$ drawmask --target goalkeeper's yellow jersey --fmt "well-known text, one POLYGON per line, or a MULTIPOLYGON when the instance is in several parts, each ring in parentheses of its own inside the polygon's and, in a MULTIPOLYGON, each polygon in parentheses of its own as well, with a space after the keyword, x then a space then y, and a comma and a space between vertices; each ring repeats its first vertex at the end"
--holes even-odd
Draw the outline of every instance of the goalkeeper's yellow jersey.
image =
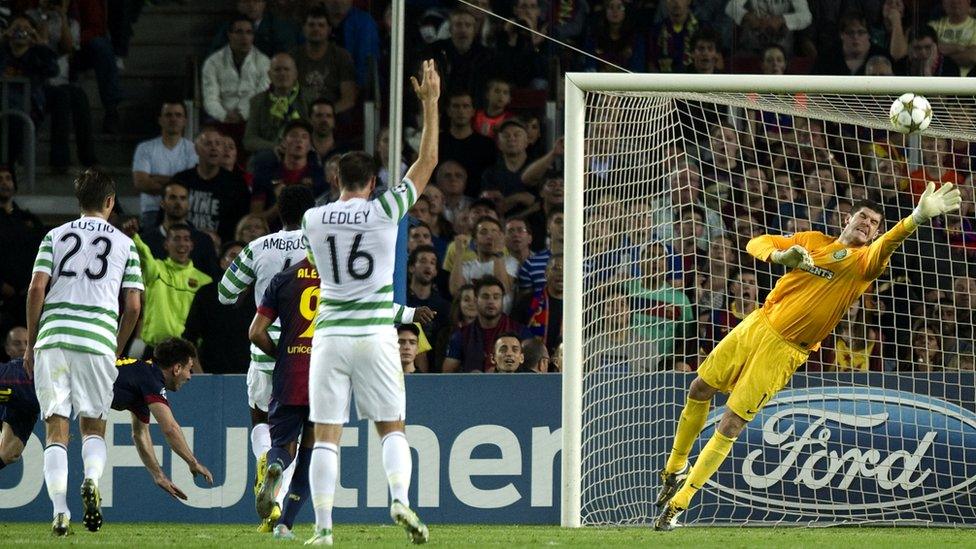
POLYGON ((788 236, 764 235, 751 239, 747 245, 747 251, 756 258, 767 262, 774 251, 783 250, 797 244, 808 250, 816 267, 808 270, 793 269, 779 279, 765 301, 762 310, 773 328, 787 340, 801 347, 814 351, 820 347, 820 342, 830 334, 850 307, 884 270, 892 253, 918 227, 909 216, 869 245, 856 248, 846 247, 835 238, 816 231, 803 232, 788 236))

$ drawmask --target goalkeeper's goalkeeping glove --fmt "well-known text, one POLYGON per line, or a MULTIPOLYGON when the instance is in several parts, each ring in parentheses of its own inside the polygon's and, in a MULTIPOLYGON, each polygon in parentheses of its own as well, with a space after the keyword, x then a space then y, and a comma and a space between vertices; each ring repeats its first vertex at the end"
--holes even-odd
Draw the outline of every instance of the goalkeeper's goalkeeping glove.
POLYGON ((794 245, 785 250, 778 250, 773 252, 770 256, 770 260, 774 263, 780 264, 792 269, 797 268, 806 269, 814 266, 812 258, 807 250, 799 245, 794 245))
POLYGON ((917 205, 912 214, 913 219, 918 226, 925 223, 937 216, 959 209, 961 201, 960 191, 954 188, 953 184, 949 183, 944 184, 936 191, 936 183, 930 181, 918 201, 917 205))

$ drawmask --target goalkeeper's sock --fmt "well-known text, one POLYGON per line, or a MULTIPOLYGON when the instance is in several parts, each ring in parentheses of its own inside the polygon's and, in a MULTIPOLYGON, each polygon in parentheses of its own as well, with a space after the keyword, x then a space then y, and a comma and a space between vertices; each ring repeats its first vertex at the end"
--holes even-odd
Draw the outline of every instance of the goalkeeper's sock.
POLYGON ((309 478, 311 495, 316 519, 316 531, 332 528, 332 511, 334 504, 334 498, 338 476, 338 448, 335 444, 323 442, 317 442, 314 447, 310 465, 309 478))
POLYGON ((398 500, 405 506, 409 507, 408 491, 411 479, 412 459, 409 446, 404 433, 399 431, 393 431, 382 438, 382 455, 384 468, 387 475, 390 493, 393 500, 398 500))
POLYGON ((53 504, 54 517, 61 513, 65 513, 70 520, 70 512, 66 500, 68 476, 68 460, 65 446, 55 443, 46 446, 44 453, 44 476, 48 494, 53 504))
POLYGON ((85 478, 92 479, 97 488, 100 479, 103 473, 107 457, 107 450, 104 438, 96 435, 89 435, 84 437, 82 447, 82 457, 84 468, 84 474, 85 478))
POLYGON ((674 473, 679 471, 685 466, 692 446, 699 435, 705 423, 710 405, 710 401, 701 401, 688 398, 679 419, 674 439, 673 447, 665 467, 665 473, 674 473))
POLYGON ((699 457, 691 469, 687 480, 671 501, 677 508, 687 509, 692 497, 717 470, 727 457, 735 439, 726 436, 716 430, 711 438, 702 450, 699 457))
POLYGON ((286 499, 284 503, 281 517, 278 522, 292 529, 295 519, 309 496, 310 489, 309 484, 309 467, 312 455, 312 449, 299 447, 296 463, 286 499))
POLYGON ((256 460, 258 460, 271 449, 271 444, 270 427, 267 423, 258 423, 252 427, 250 435, 252 448, 252 452, 256 460))

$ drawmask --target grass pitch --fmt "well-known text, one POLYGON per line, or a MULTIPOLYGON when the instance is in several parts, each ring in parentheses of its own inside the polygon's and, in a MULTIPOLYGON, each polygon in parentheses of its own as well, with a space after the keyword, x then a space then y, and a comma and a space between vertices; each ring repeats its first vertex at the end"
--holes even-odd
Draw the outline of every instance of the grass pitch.
MULTIPOLYGON (((668 533, 653 532, 649 527, 564 529, 553 526, 473 525, 432 525, 430 546, 453 547, 478 547, 483 546, 522 547, 569 546, 592 547, 686 547, 698 549, 720 546, 724 549, 770 547, 778 549, 816 547, 898 548, 903 547, 976 547, 976 531, 963 529, 884 528, 687 528, 668 533)), ((106 524, 99 533, 88 533, 80 523, 72 524, 74 534, 62 540, 50 537, 50 525, 46 523, 0 523, 0 547, 36 546, 93 546, 138 547, 169 546, 190 547, 233 547, 237 548, 298 546, 313 533, 310 525, 297 527, 298 540, 294 542, 276 542, 267 534, 258 534, 251 525, 144 523, 106 524)), ((391 525, 343 525, 337 525, 335 540, 337 546, 400 547, 410 546, 402 529, 391 525)))

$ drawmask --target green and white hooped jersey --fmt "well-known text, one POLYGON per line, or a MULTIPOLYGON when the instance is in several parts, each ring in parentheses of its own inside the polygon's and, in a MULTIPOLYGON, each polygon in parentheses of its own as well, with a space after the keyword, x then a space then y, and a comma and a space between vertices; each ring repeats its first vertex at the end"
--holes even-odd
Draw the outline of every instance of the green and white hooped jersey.
POLYGON ((99 355, 116 356, 119 314, 119 297, 123 289, 144 290, 139 258, 132 240, 105 220, 95 217, 83 217, 52 229, 47 233, 40 244, 33 268, 33 273, 44 273, 51 276, 50 286, 44 301, 35 348, 59 348, 99 355))
MULTIPOLYGON (((306 248, 301 230, 282 231, 261 237, 249 243, 227 269, 218 285, 218 298, 221 303, 227 305, 236 303, 240 295, 253 283, 254 287, 255 302, 260 303, 266 289, 273 277, 306 257, 306 248)), ((251 365, 262 370, 273 370, 276 359, 265 354, 252 343, 251 348, 251 365)), ((268 329, 270 337, 277 343, 280 332, 280 321, 276 320, 268 329)))
POLYGON ((355 199, 335 202, 310 210, 304 215, 303 228, 308 241, 309 255, 315 263, 321 280, 321 294, 315 329, 327 335, 362 336, 374 334, 392 326, 400 311, 393 303, 393 276, 398 223, 417 199, 416 186, 406 177, 400 184, 389 189, 374 200, 355 199))

